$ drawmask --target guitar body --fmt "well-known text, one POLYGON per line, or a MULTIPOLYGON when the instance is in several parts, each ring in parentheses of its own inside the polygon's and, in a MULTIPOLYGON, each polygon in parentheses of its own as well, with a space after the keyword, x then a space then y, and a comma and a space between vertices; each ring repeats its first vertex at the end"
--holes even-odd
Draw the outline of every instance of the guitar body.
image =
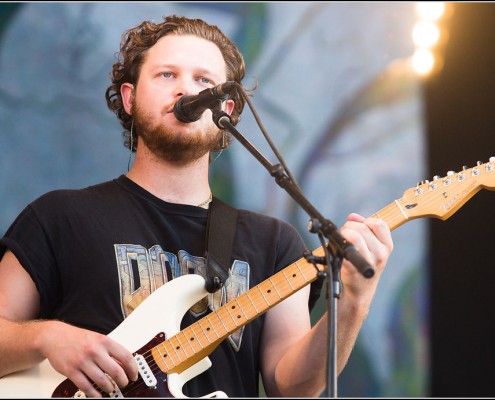
MULTIPOLYGON (((160 287, 152 293, 115 329, 108 336, 116 341, 133 353, 143 354, 151 348, 180 331, 180 324, 185 313, 197 302, 207 295, 204 279, 198 275, 185 275, 177 278, 160 287)), ((85 397, 83 393, 78 391, 77 387, 64 376, 55 371, 49 362, 46 360, 38 365, 29 369, 13 373, 0 379, 0 396, 6 398, 75 397, 85 397)), ((137 382, 122 389, 115 397, 185 397, 181 389, 185 383, 211 366, 211 362, 207 356, 179 374, 175 373, 166 375, 158 368, 151 356, 147 356, 147 360, 156 378, 156 384, 151 387, 147 386, 140 376, 137 382)), ((204 397, 228 397, 222 392, 214 392, 204 397)))

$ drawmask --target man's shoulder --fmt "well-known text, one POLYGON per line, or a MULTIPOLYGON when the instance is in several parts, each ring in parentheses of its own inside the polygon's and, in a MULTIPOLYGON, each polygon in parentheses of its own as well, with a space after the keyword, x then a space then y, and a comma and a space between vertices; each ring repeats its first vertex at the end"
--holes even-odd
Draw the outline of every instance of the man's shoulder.
POLYGON ((294 225, 284 219, 261 212, 247 209, 239 209, 239 221, 238 226, 247 231, 255 233, 256 236, 273 237, 271 236, 280 238, 284 237, 288 240, 302 239, 299 232, 294 225))
POLYGON ((33 201, 30 206, 36 209, 45 208, 51 208, 51 209, 60 207, 63 208, 72 204, 80 202, 85 203, 94 197, 101 201, 101 197, 109 194, 117 188, 116 182, 118 179, 108 181, 102 182, 81 188, 72 188, 54 189, 43 194, 33 201))
POLYGON ((280 226, 284 227, 288 226, 293 228, 293 226, 287 221, 275 216, 261 212, 262 211, 256 211, 242 208, 238 210, 239 212, 239 216, 247 220, 264 225, 275 226, 280 226))

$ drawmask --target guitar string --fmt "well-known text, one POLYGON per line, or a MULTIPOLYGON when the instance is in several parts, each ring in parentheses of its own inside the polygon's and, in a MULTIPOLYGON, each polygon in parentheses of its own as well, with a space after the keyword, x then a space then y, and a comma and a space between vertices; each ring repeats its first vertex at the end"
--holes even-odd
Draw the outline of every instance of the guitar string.
MULTIPOLYGON (((253 308, 257 311, 257 304, 261 309, 263 305, 270 305, 270 304, 263 295, 262 291, 258 292, 252 291, 251 296, 246 293, 246 297, 251 301, 253 308)), ((147 361, 148 365, 152 365, 149 369, 156 375, 161 372, 165 373, 158 365, 155 361, 151 350, 147 350, 141 354, 147 361)), ((123 393, 138 389, 145 384, 144 379, 129 383, 126 387, 121 389, 122 394, 123 393)), ((176 334, 153 348, 160 346, 164 348, 167 355, 171 353, 166 349, 165 345, 173 346, 171 342, 174 338, 181 344, 180 340, 176 334)), ((204 331, 199 324, 212 314, 209 314, 191 325, 183 331, 179 332, 185 335, 184 331, 190 327, 194 335, 193 325, 199 325, 204 336, 210 341, 204 331)), ((210 320, 208 324, 215 328, 215 324, 219 329, 222 325, 216 321, 212 322, 210 320)), ((280 299, 284 297, 278 294, 274 284, 269 280, 272 286, 280 299)), ((309 282, 304 275, 304 273, 301 273, 302 278, 304 279, 304 283, 309 284, 309 282)), ((292 266, 295 266, 300 269, 296 262, 286 268, 282 269, 284 271, 292 266)), ((100 388, 93 383, 93 385, 100 393, 105 394, 100 388)), ((242 305, 240 305, 238 299, 234 299, 241 308, 242 310, 242 305)), ((188 358, 187 352, 183 349, 184 355, 188 358)), ((290 283, 286 277, 282 282, 286 281, 290 283)), ((279 276, 283 276, 282 271, 276 274, 282 274, 279 276)), ((162 362, 167 366, 166 360, 162 362)), ((228 303, 221 307, 224 308, 228 303)), ((261 285, 265 281, 256 286, 261 285)), ((181 345, 182 350, 184 346, 181 345)), ((176 357, 180 360, 179 356, 176 357)), ((293 291, 292 287, 290 291, 293 291)), ((164 359, 163 355, 161 359, 164 359)))
MULTIPOLYGON (((407 215, 402 215, 402 213, 405 213, 405 210, 403 209, 401 204, 397 204, 399 211, 395 209, 389 208, 395 203, 392 203, 387 206, 378 212, 372 215, 377 215, 378 217, 383 219, 390 224, 392 223, 392 218, 402 217, 399 220, 403 219, 408 220, 407 215)), ((441 189, 433 193, 427 192, 428 198, 425 201, 420 198, 421 194, 416 196, 412 194, 407 198, 402 198, 397 201, 403 200, 405 202, 412 201, 414 202, 419 199, 422 206, 426 206, 430 203, 435 202, 444 195, 441 189)), ((172 347, 171 341, 174 337, 179 344, 181 349, 186 357, 186 359, 189 358, 179 338, 174 335, 169 339, 159 345, 164 348, 167 355, 170 354, 165 347, 167 343, 172 347)), ((152 367, 152 372, 156 373, 156 371, 160 372, 161 370, 154 360, 151 351, 148 351, 142 354, 146 354, 145 359, 149 359, 152 358, 154 367, 152 367)), ((206 318, 202 318, 201 320, 197 321, 194 325, 198 324, 203 332, 200 322, 206 318)), ((215 323, 208 322, 215 330, 215 323)), ((260 300, 263 296, 257 295, 258 299, 251 299, 254 300, 260 300)), ((204 332, 203 333, 209 342, 208 336, 204 332)), ((163 361, 165 365, 167 364, 162 355, 163 361)), ((267 302, 266 299, 263 298, 263 302, 267 302)), ((462 183, 467 181, 461 181, 463 182, 458 181, 458 183, 462 183)), ((483 166, 479 166, 480 172, 481 174, 481 167, 483 166)), ((144 384, 139 382, 138 386, 144 384)), ((217 324, 219 328, 222 325, 217 324)), ((177 355, 180 362, 180 356, 177 355)), ((448 188, 448 189, 452 189, 453 186, 448 188)), ((185 334, 183 331, 179 333, 185 334)), ((254 291, 253 293, 255 296, 256 294, 254 291)), ((467 174, 470 171, 466 171, 467 174)), ((232 317, 230 313, 228 314, 232 317)), ((191 327, 192 332, 194 332, 191 327)), ((192 347, 190 343, 188 344, 192 347)), ((242 305, 241 308, 242 311, 242 305)), ((194 353, 194 348, 193 351, 194 353)))
MULTIPOLYGON (((180 349, 184 354, 186 359, 190 357, 184 347, 185 347, 178 336, 181 332, 187 341, 185 330, 189 329, 192 331, 193 335, 197 337, 193 328, 196 324, 200 327, 203 334, 210 343, 211 342, 207 335, 199 324, 207 318, 203 318, 177 334, 171 337, 167 340, 154 347, 155 349, 160 346, 164 348, 167 355, 173 354, 165 348, 167 344, 173 349, 177 356, 179 363, 183 361, 173 347, 174 345, 170 342, 175 338, 180 345, 180 349)), ((246 297, 251 303, 256 312, 255 311, 255 316, 257 312, 256 303, 261 309, 263 305, 271 305, 262 295, 255 292, 253 292, 251 297, 245 293, 246 297)), ((151 349, 141 354, 145 359, 149 365, 153 365, 149 368, 155 375, 161 372, 165 373, 158 365, 154 359, 151 349)), ((122 390, 126 391, 134 390, 145 384, 143 380, 140 381, 132 382, 122 390)), ((224 327, 228 333, 229 329, 225 327, 221 321, 222 317, 218 316, 219 324, 218 321, 213 322, 209 321, 208 325, 211 325, 215 331, 215 326, 218 328, 224 327)), ((301 270, 301 278, 305 284, 309 284, 309 282, 301 269, 296 262, 284 269, 284 271, 292 266, 296 266, 300 272, 301 270)), ((247 321, 249 319, 245 314, 238 298, 232 300, 239 306, 247 321)), ((294 291, 290 285, 290 281, 286 278, 281 282, 288 282, 289 292, 294 291)), ((284 297, 279 295, 275 286, 271 281, 270 284, 275 289, 280 301, 284 297)), ((235 321, 227 306, 226 309, 229 314, 231 319, 235 321)), ((166 360, 165 362, 163 355, 161 357, 165 366, 168 367, 166 360)), ((193 355, 197 353, 189 342, 190 347, 193 351, 193 355)), ((219 336, 216 332, 217 340, 221 338, 219 336)), ((284 275, 280 272, 280 277, 284 275)), ((228 303, 221 307, 225 307, 228 303)), ((250 303, 246 302, 244 303, 248 304, 250 303)), ((211 313, 207 317, 212 315, 211 313)))
MULTIPOLYGON (((190 328, 194 332, 192 328, 194 324, 199 326, 199 322, 206 320, 206 316, 201 319, 182 331, 154 347, 152 348, 156 348, 160 346, 164 348, 167 355, 174 354, 166 349, 167 343, 173 350, 173 344, 170 342, 175 338, 179 344, 185 356, 185 360, 189 357, 182 344, 178 336, 181 332, 185 335, 184 331, 190 328)), ((149 366, 151 371, 155 376, 162 372, 166 374, 158 365, 154 359, 151 349, 141 353, 144 358, 149 366)), ((123 394, 132 390, 136 390, 145 385, 145 383, 143 379, 130 383, 125 387, 120 390, 123 394)), ((255 303, 261 303, 266 304, 266 300, 262 298, 262 296, 255 293, 255 297, 251 300, 255 303)), ((219 330, 223 325, 217 321, 213 322, 210 321, 207 325, 211 325, 215 330, 215 325, 219 330)), ((106 394, 97 385, 93 383, 93 387, 102 394, 106 394)), ((163 355, 161 357, 165 366, 168 367, 166 360, 165 362, 163 355)), ((211 342, 202 328, 201 330, 209 342, 211 342)), ((184 361, 177 355, 179 362, 179 364, 184 361)), ((219 337, 218 334, 216 334, 218 341, 219 337)), ((211 317, 211 314, 207 315, 211 317)), ((242 306, 238 303, 241 308, 242 306)))
MULTIPOLYGON (((176 334, 167 340, 154 347, 156 348, 160 346, 164 348, 166 354, 173 358, 172 353, 166 349, 167 343, 176 354, 179 364, 184 361, 175 350, 171 342, 175 339, 178 343, 180 348, 175 349, 182 352, 186 361, 189 357, 181 341, 176 334)), ((161 372, 165 373, 158 365, 155 361, 151 349, 142 354, 148 364, 152 361, 150 369, 152 373, 156 375, 161 372)), ((381 217, 386 220, 392 217, 402 216, 400 212, 393 210, 387 211, 385 208, 385 211, 376 213, 381 217)), ((131 382, 128 386, 122 389, 127 392, 131 390, 135 390, 145 385, 144 380, 139 380, 135 382, 131 382)), ((443 196, 440 191, 428 197, 430 198, 421 203, 425 205, 435 199, 443 196)), ((255 303, 258 302, 266 303, 266 299, 263 299, 262 295, 255 292, 253 294, 258 297, 252 299, 255 303)), ((215 329, 215 325, 219 329, 223 326, 216 321, 212 323, 210 320, 209 324, 215 329)), ((205 319, 205 317, 193 324, 202 327, 198 324, 205 319)), ((168 367, 167 363, 162 355, 161 357, 165 366, 168 367)), ((203 335, 210 341, 207 335, 205 334, 203 329, 200 330, 203 331, 203 335)), ((195 351, 191 343, 188 342, 194 353, 195 351)), ((191 324, 190 328, 195 337, 194 331, 191 324)), ((178 333, 185 334, 185 330, 178 333)))
MULTIPOLYGON (((390 219, 390 217, 402 216, 401 215, 401 213, 396 211, 397 210, 386 210, 386 206, 382 211, 380 211, 376 214, 383 219, 390 219)), ((436 202, 437 198, 439 198, 443 196, 443 195, 440 189, 438 191, 432 194, 430 194, 429 198, 422 203, 424 205, 430 203, 435 200, 436 202)), ((477 166, 480 170, 481 173, 483 165, 477 166)), ((465 173, 469 173, 468 169, 465 173)), ((395 203, 391 203, 389 206, 394 204, 395 203)), ((467 181, 463 181, 461 182, 465 182, 467 181)), ((420 196, 422 195, 418 195, 416 196, 420 196)), ((180 340, 178 340, 179 342, 180 344, 180 340)))
MULTIPOLYGON (((149 365, 153 365, 149 368, 155 376, 161 372, 165 373, 158 365, 154 359, 152 352, 152 350, 147 350, 141 354, 149 365)), ((167 344, 173 349, 171 341, 175 338, 180 345, 180 349, 185 354, 185 359, 189 358, 180 340, 176 334, 153 348, 156 348, 160 346, 165 350, 165 356, 172 354, 166 349, 167 344)), ((388 211, 387 209, 391 204, 375 214, 387 221, 390 217, 401 216, 401 213, 395 210, 388 211)), ((145 384, 144 380, 142 379, 131 383, 121 390, 127 391, 138 389, 145 384)), ((253 295, 257 297, 252 299, 256 305, 261 299, 263 303, 267 303, 267 300, 262 296, 262 292, 258 293, 254 290, 253 295)), ((208 337, 204 332, 199 323, 207 318, 204 317, 186 329, 190 328, 194 335, 193 325, 198 325, 206 338, 210 341, 208 337)), ((222 326, 217 322, 213 322, 209 321, 209 324, 215 329, 215 324, 219 329, 222 326)), ((428 197, 433 198, 442 196, 441 192, 438 192, 428 197)), ((105 393, 95 384, 93 382, 93 387, 101 393, 105 393)), ((168 367, 167 363, 165 360, 164 356, 161 356, 164 365, 168 367)), ((182 361, 178 354, 177 355, 180 364, 182 361)), ((433 200, 426 200, 423 205, 427 202, 433 200)), ((178 333, 182 333, 185 335, 184 330, 178 333)))
MULTIPOLYGON (((161 346, 163 347, 167 357, 170 353, 166 348, 167 342, 171 348, 172 347, 171 340, 175 338, 179 344, 181 349, 184 354, 186 359, 190 358, 187 353, 179 338, 177 337, 179 333, 182 333, 185 337, 185 330, 190 328, 194 336, 196 336, 193 329, 193 325, 198 325, 206 338, 209 342, 210 340, 200 325, 201 321, 206 320, 206 316, 197 321, 191 325, 187 328, 156 346, 154 348, 161 346)), ((398 211, 394 209, 386 210, 395 203, 392 203, 387 206, 373 215, 377 215, 378 217, 387 221, 387 222, 391 222, 392 218, 400 217, 407 220, 406 216, 402 215, 402 212, 406 213, 405 212, 399 203, 397 205, 400 210, 398 211)), ((145 358, 149 366, 151 359, 153 367, 150 367, 150 370, 155 374, 161 372, 165 373, 158 365, 154 359, 152 352, 152 350, 148 350, 141 355, 145 358)), ((440 187, 435 193, 427 192, 429 194, 428 198, 421 203, 422 206, 426 206, 433 202, 437 202, 438 198, 445 197, 440 187)), ((266 299, 260 294, 258 294, 254 291, 249 299, 253 304, 254 308, 256 308, 256 304, 261 303, 267 303, 266 299)), ((123 389, 127 391, 131 389, 135 390, 137 388, 144 385, 144 380, 132 382, 123 389)), ((412 199, 401 197, 398 201, 402 200, 405 201, 420 199, 421 195, 410 195, 412 199)), ((213 322, 209 321, 207 325, 211 325, 216 332, 215 325, 217 328, 221 328, 223 324, 219 324, 218 322, 213 322)), ((478 167, 480 174, 484 172, 490 173, 490 171, 483 170, 483 166, 487 167, 488 162, 487 164, 478 165, 478 167)), ((103 394, 101 390, 97 385, 93 383, 93 387, 95 387, 99 392, 103 394)), ((167 363, 162 355, 162 359, 165 366, 168 367, 167 363)), ((468 181, 466 180, 462 181, 457 181, 458 184, 465 183, 468 181)), ((182 361, 179 355, 176 356, 179 360, 179 365, 182 361)), ((473 169, 467 170, 463 173, 467 174, 473 169)), ((188 342, 193 351, 195 351, 191 343, 188 342)), ((242 312, 242 305, 238 304, 241 308, 242 312)), ((446 188, 450 189, 454 186, 446 188)), ((222 307, 226 306, 228 303, 222 306, 222 307)), ((476 176, 480 178, 480 175, 476 176)), ((219 316, 220 323, 221 320, 219 316)), ((291 265, 295 265, 296 263, 291 265)))

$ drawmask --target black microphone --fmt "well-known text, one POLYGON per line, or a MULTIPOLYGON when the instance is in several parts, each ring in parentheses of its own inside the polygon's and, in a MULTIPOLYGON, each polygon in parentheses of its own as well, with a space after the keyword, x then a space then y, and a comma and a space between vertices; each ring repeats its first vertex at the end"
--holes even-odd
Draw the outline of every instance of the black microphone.
POLYGON ((213 108, 218 105, 219 101, 223 101, 227 99, 230 92, 235 88, 236 82, 234 81, 227 81, 212 88, 208 88, 195 95, 184 95, 174 104, 173 112, 176 118, 180 121, 186 123, 197 121, 205 110, 213 108))

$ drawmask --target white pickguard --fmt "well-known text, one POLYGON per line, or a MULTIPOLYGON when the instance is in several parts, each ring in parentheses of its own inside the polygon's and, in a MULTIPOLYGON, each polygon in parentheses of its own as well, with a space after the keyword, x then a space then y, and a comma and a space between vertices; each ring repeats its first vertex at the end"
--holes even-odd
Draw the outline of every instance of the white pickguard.
MULTIPOLYGON (((198 275, 191 274, 176 278, 154 291, 115 329, 108 336, 116 341, 132 352, 136 351, 147 344, 157 333, 164 332, 168 338, 180 332, 180 324, 185 313, 197 302, 207 295, 204 279, 198 275)), ((29 398, 52 397, 55 388, 67 378, 54 370, 49 361, 45 360, 38 365, 26 370, 10 374, 0 379, 0 397, 7 398, 29 398)), ((167 376, 168 389, 174 397, 186 397, 182 392, 182 388, 185 383, 210 367, 212 362, 206 357, 180 374, 171 374, 167 376)), ((224 392, 218 391, 203 397, 227 397, 224 392)))

